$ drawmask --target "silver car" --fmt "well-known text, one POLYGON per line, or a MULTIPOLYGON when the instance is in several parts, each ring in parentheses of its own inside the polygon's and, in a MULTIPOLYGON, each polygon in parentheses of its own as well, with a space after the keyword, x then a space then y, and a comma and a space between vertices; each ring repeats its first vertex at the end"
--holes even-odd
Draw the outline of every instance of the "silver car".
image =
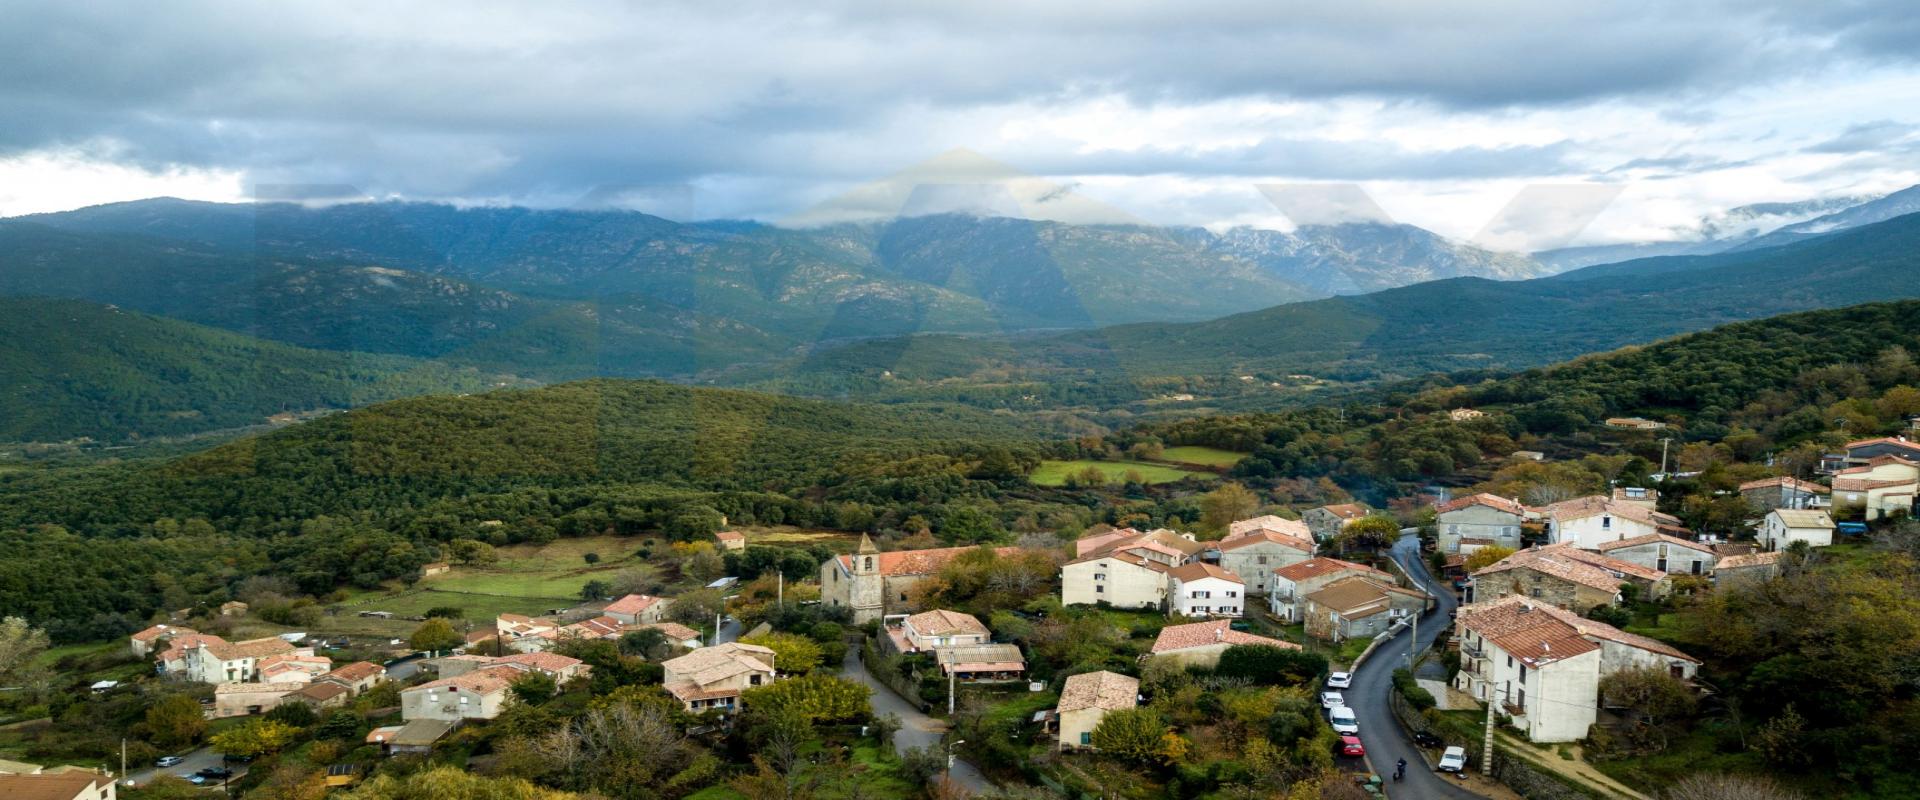
POLYGON ((1459 746, 1452 746, 1445 749, 1442 756, 1436 766, 1436 771, 1460 773, 1466 770, 1466 754, 1464 748, 1459 746))
POLYGON ((1345 705, 1343 695, 1338 692, 1329 692, 1322 692, 1320 696, 1323 708, 1328 710, 1345 705))
POLYGON ((1351 687, 1352 675, 1347 672, 1335 672, 1330 674, 1326 682, 1327 687, 1335 689, 1347 689, 1351 687))

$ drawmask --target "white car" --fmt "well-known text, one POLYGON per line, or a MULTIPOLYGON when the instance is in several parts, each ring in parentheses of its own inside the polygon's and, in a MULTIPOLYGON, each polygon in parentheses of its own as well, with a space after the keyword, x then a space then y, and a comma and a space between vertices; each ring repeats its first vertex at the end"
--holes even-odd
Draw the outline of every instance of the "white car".
POLYGON ((1338 692, 1322 692, 1320 697, 1323 709, 1331 709, 1345 705, 1343 695, 1338 692))
POLYGON ((1351 687, 1352 675, 1347 672, 1335 672, 1330 674, 1326 682, 1327 687, 1337 689, 1346 689, 1351 687))
POLYGON ((1329 718, 1332 728, 1337 734, 1354 735, 1358 734, 1359 730, 1356 716, 1351 708, 1344 706, 1338 706, 1329 710, 1329 718))
POLYGON ((1436 771, 1460 773, 1465 771, 1466 765, 1466 754, 1464 748, 1459 746, 1452 746, 1446 748, 1436 766, 1436 771))

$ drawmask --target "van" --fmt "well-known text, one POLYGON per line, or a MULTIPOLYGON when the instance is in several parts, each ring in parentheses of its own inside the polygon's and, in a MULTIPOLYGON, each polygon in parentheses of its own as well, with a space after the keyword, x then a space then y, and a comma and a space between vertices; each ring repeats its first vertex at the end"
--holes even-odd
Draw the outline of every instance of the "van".
POLYGON ((1352 709, 1345 706, 1339 706, 1330 710, 1329 717, 1333 729, 1336 733, 1349 735, 1358 733, 1357 719, 1352 709))

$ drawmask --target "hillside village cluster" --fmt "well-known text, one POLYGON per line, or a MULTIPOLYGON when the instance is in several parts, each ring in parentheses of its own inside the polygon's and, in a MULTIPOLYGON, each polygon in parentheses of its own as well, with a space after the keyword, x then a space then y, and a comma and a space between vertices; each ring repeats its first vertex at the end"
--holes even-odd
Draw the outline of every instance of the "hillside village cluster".
MULTIPOLYGON (((1062 605, 1148 611, 1169 617, 1142 660, 1209 668, 1231 648, 1253 644, 1298 651, 1302 644, 1249 632, 1246 617, 1298 630, 1322 642, 1385 639, 1435 606, 1435 591, 1457 591, 1460 601, 1448 644, 1460 654, 1458 672, 1442 690, 1449 708, 1493 705, 1534 743, 1572 742, 1584 738, 1600 716, 1602 679, 1623 670, 1651 668, 1690 682, 1702 661, 1674 647, 1591 618, 1595 609, 1733 581, 1764 580, 1778 573, 1784 552, 1836 543, 1835 513, 1872 520, 1913 513, 1920 486, 1920 444, 1895 437, 1855 441, 1822 462, 1828 484, 1782 476, 1744 483, 1738 490, 1757 516, 1752 541, 1731 542, 1693 535, 1677 518, 1656 510, 1658 491, 1628 487, 1535 507, 1484 492, 1434 503, 1429 548, 1446 584, 1410 574, 1408 565, 1371 553, 1341 559, 1343 531, 1380 514, 1355 503, 1307 509, 1297 521, 1270 514, 1233 522, 1217 541, 1174 530, 1097 529, 1073 542, 1070 556, 1060 556, 1058 595, 1062 605), (1469 572, 1465 565, 1487 547, 1513 552, 1469 572)), ((775 650, 667 620, 673 598, 632 594, 553 617, 501 614, 449 653, 432 653, 399 691, 398 720, 371 728, 364 740, 384 754, 429 753, 460 726, 495 719, 510 706, 517 681, 535 673, 561 684, 591 676, 591 666, 553 650, 570 641, 617 640, 636 631, 657 630, 672 649, 659 659, 663 689, 689 713, 720 724, 744 709, 749 691, 794 677, 779 670, 775 650)), ((856 549, 820 564, 818 603, 875 632, 872 645, 887 653, 930 655, 942 677, 958 685, 1026 682, 1027 654, 969 613, 914 606, 912 589, 975 547, 881 551, 864 535, 856 549)), ((127 645, 163 679, 212 685, 208 719, 258 716, 290 703, 331 710, 390 680, 388 668, 365 660, 336 665, 300 635, 234 641, 165 622, 134 633, 127 645)), ((1059 751, 1095 748, 1094 733, 1108 714, 1142 704, 1140 677, 1105 670, 1068 676, 1058 685, 1058 703, 1040 716, 1059 751)), ((0 797, 114 798, 114 781, 90 771, 6 764, 0 764, 0 797)), ((1333 692, 1325 705, 1347 756, 1366 752, 1345 697, 1333 692)), ((716 535, 716 547, 742 550, 746 537, 731 531, 716 535)), ((1336 672, 1327 688, 1343 688, 1351 673, 1336 672)), ((246 614, 245 603, 220 607, 222 615, 246 614)))

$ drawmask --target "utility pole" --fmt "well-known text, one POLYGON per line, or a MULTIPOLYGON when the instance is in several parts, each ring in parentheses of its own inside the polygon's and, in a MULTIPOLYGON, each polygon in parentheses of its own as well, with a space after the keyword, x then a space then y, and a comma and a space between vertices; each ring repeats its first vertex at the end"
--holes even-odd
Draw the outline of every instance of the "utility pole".
POLYGON ((121 765, 120 776, 123 781, 126 779, 128 773, 127 766, 127 756, 126 739, 122 736, 121 743, 121 765))
POLYGON ((777 572, 777 607, 784 609, 784 572, 777 572))
POLYGON ((949 669, 949 692, 948 705, 949 723, 951 726, 951 719, 955 713, 957 689, 957 673, 950 664, 949 669))
POLYGON ((1662 480, 1667 480, 1668 456, 1668 447, 1672 437, 1664 437, 1661 439, 1663 447, 1662 452, 1661 470, 1662 480))
POLYGON ((722 627, 723 613, 716 613, 716 625, 712 645, 716 646, 721 643, 720 640, 722 627))

